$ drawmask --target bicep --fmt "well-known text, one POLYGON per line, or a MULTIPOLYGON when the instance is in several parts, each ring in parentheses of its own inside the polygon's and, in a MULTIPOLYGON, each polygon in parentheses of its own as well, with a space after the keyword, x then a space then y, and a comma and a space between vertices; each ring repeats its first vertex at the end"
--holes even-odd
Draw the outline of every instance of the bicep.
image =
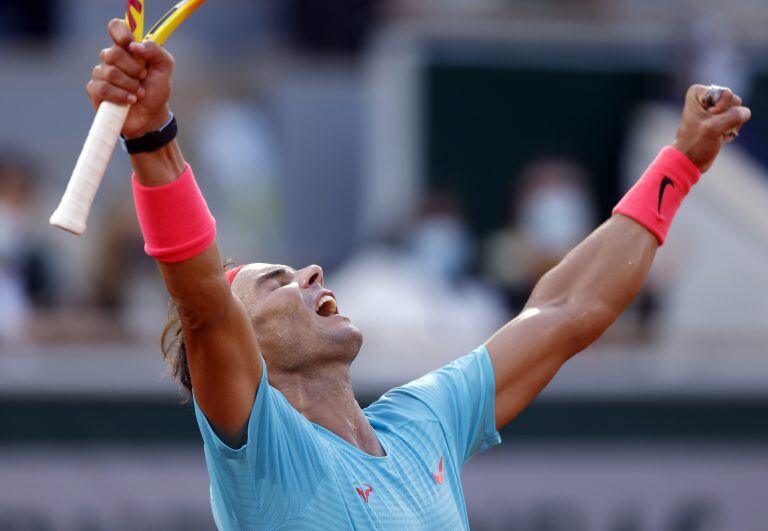
POLYGON ((544 306, 540 308, 527 308, 516 318, 508 323, 485 343, 494 369, 495 387, 495 415, 497 428, 504 426, 516 417, 540 392, 549 382, 568 358, 575 341, 567 324, 571 319, 562 308, 557 306, 544 306))
POLYGON ((185 331, 185 340, 192 383, 197 403, 225 442, 236 447, 244 439, 246 427, 258 388, 262 370, 261 357, 255 335, 240 300, 233 295, 230 302, 222 312, 203 327, 185 331))

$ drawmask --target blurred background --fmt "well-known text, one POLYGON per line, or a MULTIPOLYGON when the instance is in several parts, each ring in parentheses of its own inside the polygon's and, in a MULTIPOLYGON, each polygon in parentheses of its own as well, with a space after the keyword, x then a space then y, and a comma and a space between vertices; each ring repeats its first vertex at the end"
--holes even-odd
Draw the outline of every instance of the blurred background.
MULTIPOLYGON (((503 432, 504 445, 472 460, 464 475, 472 529, 539 531, 755 531, 768 529, 768 257, 768 3, 760 0, 210 0, 168 44, 178 63, 173 108, 179 120, 181 143, 218 221, 221 249, 235 260, 322 265, 342 311, 362 328, 366 341, 353 373, 361 403, 472 350, 520 309, 536 279, 602 220, 662 146, 672 141, 685 89, 693 81, 731 86, 753 108, 754 118, 688 198, 639 298, 603 339, 572 360, 532 406, 503 432)), ((100 49, 108 45, 105 23, 124 9, 118 0, 3 0, 0 39, 0 531, 213 530, 202 447, 191 409, 165 374, 158 344, 168 300, 154 263, 144 255, 130 195, 128 157, 117 149, 83 238, 51 228, 46 220, 59 200, 94 115, 83 90, 100 49)), ((169 3, 147 0, 147 22, 163 14, 169 3)))

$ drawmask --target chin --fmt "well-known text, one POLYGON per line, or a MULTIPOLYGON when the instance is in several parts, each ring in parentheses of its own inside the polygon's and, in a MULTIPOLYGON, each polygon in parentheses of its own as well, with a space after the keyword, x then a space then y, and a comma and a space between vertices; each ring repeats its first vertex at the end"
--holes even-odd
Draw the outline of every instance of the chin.
POLYGON ((359 328, 358 328, 347 319, 346 322, 335 331, 333 341, 335 344, 335 351, 344 353, 344 357, 351 362, 356 358, 361 348, 363 341, 363 335, 359 328))

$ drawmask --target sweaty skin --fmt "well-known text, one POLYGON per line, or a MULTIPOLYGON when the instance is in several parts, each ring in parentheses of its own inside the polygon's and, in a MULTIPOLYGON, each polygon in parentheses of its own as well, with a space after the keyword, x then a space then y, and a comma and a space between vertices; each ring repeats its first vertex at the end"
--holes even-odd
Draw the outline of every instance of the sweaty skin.
MULTIPOLYGON (((267 364, 270 383, 282 392, 294 408, 311 421, 322 426, 368 454, 380 456, 385 452, 355 399, 348 371, 362 344, 362 333, 342 315, 325 315, 316 308, 325 291, 322 269, 314 265, 298 270, 270 264, 251 264, 241 270, 230 289, 225 277, 216 243, 199 255, 179 263, 158 263, 167 287, 180 312, 196 401, 223 440, 234 447, 242 442, 262 371, 262 354, 267 364)), ((644 282, 659 244, 650 232, 629 218, 617 214, 597 229, 539 281, 522 313, 486 341, 494 369, 496 426, 500 428, 517 416, 570 358, 601 336, 633 299, 644 282)), ((133 104, 122 134, 135 138, 162 126, 168 118, 174 58, 154 43, 135 43, 122 20, 114 19, 107 26, 115 45, 102 51, 86 90, 95 108, 103 101, 133 104)), ((727 89, 716 106, 707 109, 702 103, 708 87, 696 85, 689 89, 674 145, 704 172, 712 165, 724 142, 723 134, 738 129, 751 117, 740 98, 727 89)), ((185 160, 176 141, 155 152, 131 156, 138 181, 150 187, 174 181, 185 169, 185 160)))

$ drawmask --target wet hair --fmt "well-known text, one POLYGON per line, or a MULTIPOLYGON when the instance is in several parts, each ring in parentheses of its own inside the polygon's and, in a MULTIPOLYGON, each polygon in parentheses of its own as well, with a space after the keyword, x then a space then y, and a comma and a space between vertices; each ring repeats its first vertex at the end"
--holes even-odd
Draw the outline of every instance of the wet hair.
MULTIPOLYGON (((172 299, 168 305, 168 318, 161 334, 161 349, 163 357, 166 362, 168 374, 186 390, 188 399, 192 392, 192 381, 189 367, 187 353, 183 333, 182 322, 175 304, 172 299)), ((227 259, 223 264, 225 271, 235 266, 233 260, 227 259)))

